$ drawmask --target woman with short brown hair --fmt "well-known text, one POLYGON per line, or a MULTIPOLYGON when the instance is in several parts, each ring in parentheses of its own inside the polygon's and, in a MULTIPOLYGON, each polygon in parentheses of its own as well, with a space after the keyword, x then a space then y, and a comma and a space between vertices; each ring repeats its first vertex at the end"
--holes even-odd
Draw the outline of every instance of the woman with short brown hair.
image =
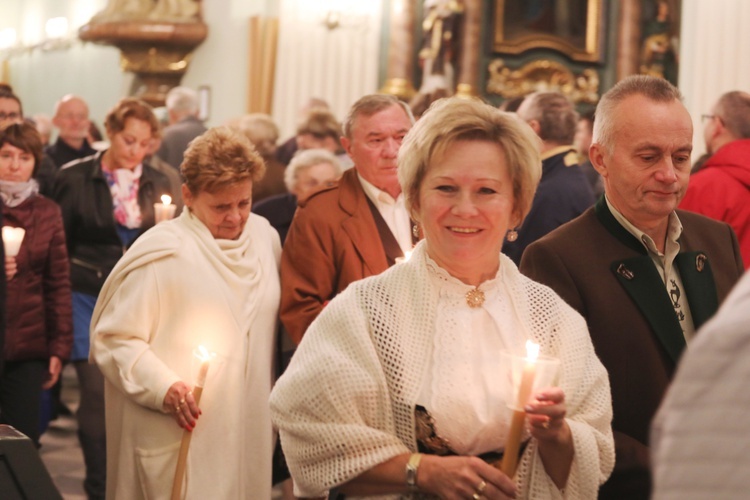
POLYGON ((182 162, 184 210, 175 220, 160 224, 139 238, 116 266, 102 290, 92 320, 92 357, 106 378, 107 409, 108 498, 169 498, 183 430, 194 432, 187 461, 184 498, 271 498, 271 473, 273 438, 268 402, 272 381, 272 362, 280 294, 278 267, 280 251, 279 237, 264 218, 250 213, 252 185, 263 172, 263 160, 244 135, 228 128, 213 128, 192 141, 182 162), (201 345, 216 356, 211 359, 199 408, 192 390, 196 382, 197 363, 192 352, 201 345))

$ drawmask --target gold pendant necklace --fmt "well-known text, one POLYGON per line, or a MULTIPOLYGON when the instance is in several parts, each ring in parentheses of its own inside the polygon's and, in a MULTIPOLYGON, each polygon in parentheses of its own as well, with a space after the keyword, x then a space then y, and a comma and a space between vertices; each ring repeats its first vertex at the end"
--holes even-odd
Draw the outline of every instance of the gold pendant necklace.
POLYGON ((480 290, 479 291, 478 287, 468 291, 465 296, 467 304, 470 308, 478 308, 482 306, 485 300, 485 296, 484 292, 480 290))

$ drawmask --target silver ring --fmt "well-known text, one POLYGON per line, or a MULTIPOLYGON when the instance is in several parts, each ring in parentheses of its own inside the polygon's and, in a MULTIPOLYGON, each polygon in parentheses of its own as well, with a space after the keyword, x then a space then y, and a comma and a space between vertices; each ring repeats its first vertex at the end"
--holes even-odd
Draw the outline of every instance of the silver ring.
POLYGON ((550 420, 546 421, 542 424, 542 428, 547 429, 551 428, 550 427, 550 420))

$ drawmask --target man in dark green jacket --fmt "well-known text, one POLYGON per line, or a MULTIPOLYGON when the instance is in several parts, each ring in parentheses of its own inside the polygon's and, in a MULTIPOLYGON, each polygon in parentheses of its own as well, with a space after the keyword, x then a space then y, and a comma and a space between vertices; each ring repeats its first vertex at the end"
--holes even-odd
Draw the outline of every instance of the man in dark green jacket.
POLYGON ((638 76, 624 79, 603 96, 597 108, 589 159, 604 179, 605 194, 594 207, 526 248, 520 270, 535 280, 548 285, 586 318, 596 352, 609 372, 614 412, 613 425, 616 447, 616 466, 610 479, 601 487, 600 499, 649 499, 650 487, 648 435, 651 421, 672 377, 681 352, 695 332, 715 312, 743 271, 737 238, 729 225, 676 209, 688 186, 692 145, 692 122, 678 90, 663 79, 638 76))

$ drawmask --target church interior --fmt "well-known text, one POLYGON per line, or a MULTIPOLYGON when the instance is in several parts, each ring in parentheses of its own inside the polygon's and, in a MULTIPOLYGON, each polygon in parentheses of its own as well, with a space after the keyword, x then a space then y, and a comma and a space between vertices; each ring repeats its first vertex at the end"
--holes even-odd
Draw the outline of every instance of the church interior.
MULTIPOLYGON (((533 92, 561 92, 582 116, 593 112, 600 98, 620 81, 632 75, 647 75, 665 79, 680 89, 693 124, 692 162, 707 152, 701 125, 719 95, 735 89, 750 89, 750 3, 746 0, 697 1, 691 0, 134 0, 2 0, 0 8, 0 84, 8 85, 23 104, 23 115, 40 123, 49 122, 61 97, 72 94, 86 101, 91 121, 102 129, 112 106, 125 97, 136 97, 150 105, 165 122, 168 91, 181 85, 197 92, 200 118, 207 128, 240 123, 246 115, 266 114, 278 129, 278 145, 298 133, 301 112, 311 99, 323 101, 341 124, 355 101, 368 94, 391 94, 410 104, 416 117, 435 99, 448 96, 477 98, 501 109, 533 92)), ((62 498, 69 500, 88 498, 82 487, 85 471, 74 418, 65 414, 52 423, 41 439, 41 456, 62 498)), ((62 370, 64 405, 75 412, 79 402, 78 381, 71 365, 62 370)), ((273 498, 292 498, 290 487, 273 489, 273 498)))

